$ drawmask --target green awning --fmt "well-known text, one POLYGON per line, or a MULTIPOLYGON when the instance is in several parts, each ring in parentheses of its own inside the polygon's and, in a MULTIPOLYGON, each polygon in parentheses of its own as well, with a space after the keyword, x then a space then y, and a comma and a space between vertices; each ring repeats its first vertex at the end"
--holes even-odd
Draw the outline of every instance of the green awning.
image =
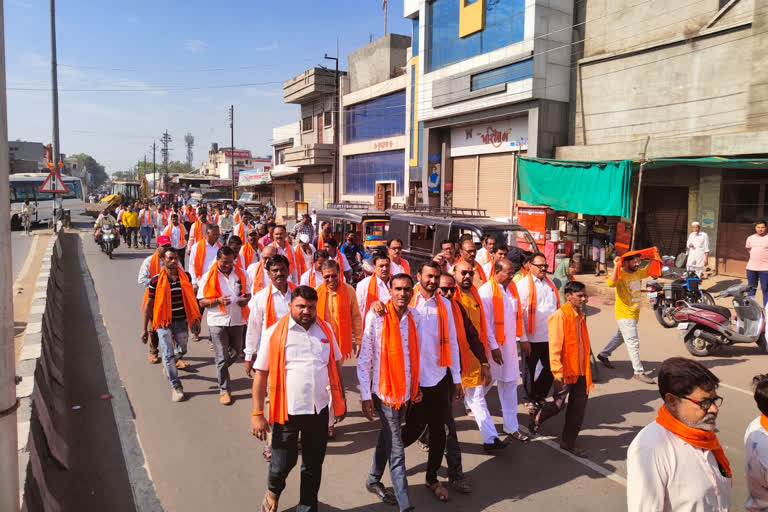
POLYGON ((517 198, 534 205, 548 205, 553 209, 592 215, 617 216, 627 218, 630 214, 630 180, 632 168, 632 160, 587 162, 541 159, 518 157, 518 177, 517 198))

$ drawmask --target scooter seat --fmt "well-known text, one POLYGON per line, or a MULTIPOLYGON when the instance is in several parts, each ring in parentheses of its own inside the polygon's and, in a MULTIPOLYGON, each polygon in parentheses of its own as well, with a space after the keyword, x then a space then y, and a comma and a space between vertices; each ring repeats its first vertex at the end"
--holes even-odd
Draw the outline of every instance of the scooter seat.
POLYGON ((731 315, 731 311, 727 308, 722 306, 717 305, 697 304, 691 304, 691 307, 695 309, 700 309, 717 313, 721 315, 727 319, 730 319, 731 315))

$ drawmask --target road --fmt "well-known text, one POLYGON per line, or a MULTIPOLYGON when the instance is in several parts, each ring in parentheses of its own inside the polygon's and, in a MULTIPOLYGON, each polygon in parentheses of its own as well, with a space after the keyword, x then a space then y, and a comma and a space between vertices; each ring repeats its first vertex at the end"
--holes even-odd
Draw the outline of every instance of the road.
POLYGON ((11 234, 12 260, 12 272, 14 282, 19 276, 19 274, 29 253, 34 237, 26 235, 24 231, 12 231, 11 234))
MULTIPOLYGON (((261 501, 265 488, 267 465, 261 457, 262 444, 249 435, 250 383, 239 364, 232 368, 234 405, 226 408, 218 404, 213 354, 205 340, 190 346, 191 371, 181 373, 188 401, 177 404, 170 401, 170 388, 158 365, 150 365, 138 335, 142 292, 135 281, 140 264, 150 251, 119 248, 110 262, 85 234, 83 252, 98 294, 99 306, 115 356, 120 377, 129 397, 146 461, 163 509, 186 512, 251 508, 261 501)), ((515 504, 528 511, 559 507, 567 500, 572 511, 625 510, 626 449, 638 431, 654 419, 661 402, 656 386, 642 385, 629 378, 632 372, 625 348, 614 353, 615 370, 601 369, 601 378, 589 400, 584 427, 578 443, 590 454, 586 463, 562 453, 554 443, 563 423, 562 415, 543 426, 543 437, 529 444, 512 443, 500 456, 485 455, 475 423, 458 405, 455 412, 465 471, 475 482, 475 491, 470 497, 454 495, 448 504, 439 505, 423 486, 426 456, 414 446, 405 451, 412 503, 421 509, 502 511, 515 504)), ((345 381, 355 386, 348 393, 350 415, 340 428, 337 440, 329 444, 320 497, 324 510, 394 510, 375 502, 363 488, 379 425, 366 422, 361 413, 353 362, 345 365, 345 381)), ((746 497, 743 437, 746 426, 757 414, 749 388, 750 378, 768 368, 768 355, 759 353, 756 346, 744 346, 722 351, 718 356, 700 359, 723 380, 719 393, 726 399, 718 422, 719 436, 734 469, 734 509, 740 509, 746 497)), ((688 355, 675 329, 662 329, 645 309, 640 322, 641 354, 647 369, 655 369, 666 357, 688 355)), ((602 348, 615 331, 611 300, 596 296, 592 301, 588 323, 595 353, 602 348)), ((298 496, 298 467, 292 474, 281 502, 280 511, 294 507, 298 496)), ((494 390, 488 395, 491 408, 500 429, 500 410, 494 390)), ((519 417, 522 426, 527 424, 527 415, 521 407, 519 417)))

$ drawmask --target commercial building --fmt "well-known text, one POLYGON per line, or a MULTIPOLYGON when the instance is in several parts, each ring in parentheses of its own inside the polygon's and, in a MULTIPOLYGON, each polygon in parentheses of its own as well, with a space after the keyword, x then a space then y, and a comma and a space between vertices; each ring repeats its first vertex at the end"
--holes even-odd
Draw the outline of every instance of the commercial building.
POLYGON ((301 200, 301 188, 298 184, 300 168, 286 164, 286 152, 294 148, 298 147, 301 136, 300 122, 294 122, 282 126, 273 128, 272 135, 272 141, 274 168, 271 173, 273 202, 276 209, 276 219, 282 223, 289 219, 296 219, 296 202, 301 200))
POLYGON ((216 143, 212 143, 211 148, 208 153, 208 160, 203 162, 200 169, 200 174, 206 176, 215 176, 221 179, 232 179, 232 175, 230 169, 234 160, 235 175, 238 169, 249 169, 261 165, 271 163, 271 159, 253 156, 250 150, 226 147, 221 147, 216 143))
POLYGON ((473 2, 450 0, 404 0, 404 16, 413 20, 412 47, 408 55, 408 90, 406 96, 406 125, 409 195, 413 202, 447 206, 485 208, 492 217, 511 218, 514 213, 515 157, 520 154, 553 158, 556 146, 567 144, 573 2, 550 0, 477 0, 473 2))
MULTIPOLYGON (((692 3, 685 0, 647 3, 625 0, 581 2, 575 18, 576 39, 585 43, 575 48, 574 73, 578 77, 573 88, 569 144, 556 148, 557 159, 589 161, 672 158, 681 159, 658 168, 649 165, 643 176, 636 236, 640 246, 654 245, 670 255, 685 251, 686 236, 691 222, 698 219, 710 240, 710 267, 722 273, 743 276, 748 254, 744 248, 745 238, 753 232, 752 222, 768 215, 768 174, 764 162, 751 163, 768 156, 768 68, 765 64, 768 47, 768 0, 706 0, 692 3), (698 160, 692 159, 710 157, 744 158, 748 161, 698 160)), ((637 192, 638 166, 634 164, 633 191, 637 192)))
POLYGON ((45 146, 40 142, 32 142, 16 140, 8 142, 9 150, 9 159, 10 173, 39 172, 46 168, 46 157, 45 146))

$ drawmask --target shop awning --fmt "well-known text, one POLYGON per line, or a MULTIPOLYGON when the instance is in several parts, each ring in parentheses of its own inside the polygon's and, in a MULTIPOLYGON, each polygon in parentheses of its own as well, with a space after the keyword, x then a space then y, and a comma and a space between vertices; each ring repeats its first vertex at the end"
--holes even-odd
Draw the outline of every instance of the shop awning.
MULTIPOLYGON (((758 169, 768 169, 768 159, 760 158, 749 159, 747 158, 731 158, 715 156, 710 157, 690 158, 663 158, 651 159, 646 164, 645 169, 651 169, 682 165, 698 167, 721 168, 758 169)), ((635 167, 639 166, 639 161, 634 161, 635 167)))
POLYGON ((592 215, 617 216, 627 218, 630 214, 630 182, 632 167, 632 160, 586 162, 540 159, 518 157, 518 177, 517 198, 534 205, 547 205, 553 209, 592 215))
POLYGON ((298 167, 293 167, 282 164, 276 166, 271 172, 272 179, 284 178, 294 176, 292 175, 297 175, 299 171, 298 167))

